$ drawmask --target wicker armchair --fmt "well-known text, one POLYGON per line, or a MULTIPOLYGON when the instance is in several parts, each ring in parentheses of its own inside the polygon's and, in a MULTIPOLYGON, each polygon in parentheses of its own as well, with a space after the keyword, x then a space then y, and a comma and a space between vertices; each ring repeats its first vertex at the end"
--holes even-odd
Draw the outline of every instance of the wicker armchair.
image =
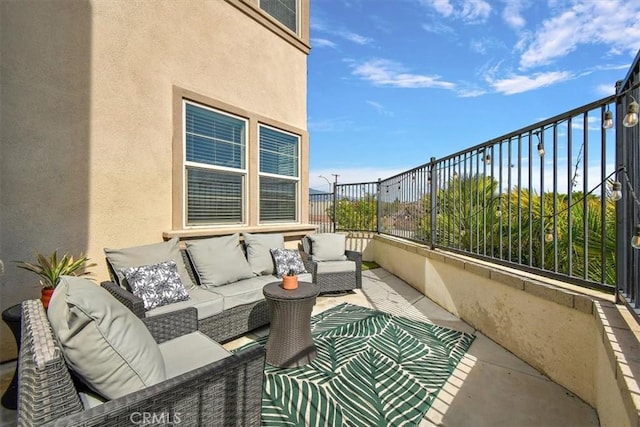
POLYGON ((360 252, 345 250, 345 255, 348 261, 353 261, 355 264, 355 270, 345 271, 322 272, 322 267, 319 268, 320 262, 313 261, 311 256, 311 243, 308 237, 305 237, 301 240, 305 267, 313 275, 313 282, 319 286, 321 293, 339 292, 362 288, 362 255, 360 252))
MULTIPOLYGON (((224 426, 233 425, 243 426, 260 424, 262 385, 265 355, 260 345, 141 390, 85 410, 79 398, 78 390, 61 352, 40 300, 23 301, 22 340, 18 365, 19 374, 18 425, 32 426, 49 425, 116 426, 129 425, 141 420, 143 416, 152 417, 158 422, 188 425, 224 426)), ((179 312, 156 316, 143 320, 158 343, 195 331, 197 327, 196 309, 187 309, 179 312)))

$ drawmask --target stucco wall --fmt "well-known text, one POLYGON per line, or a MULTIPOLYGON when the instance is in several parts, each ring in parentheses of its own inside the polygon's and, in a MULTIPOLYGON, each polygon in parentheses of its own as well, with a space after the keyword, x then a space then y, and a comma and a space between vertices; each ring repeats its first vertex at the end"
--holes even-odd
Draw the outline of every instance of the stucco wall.
POLYGON ((401 278, 431 299, 492 339, 596 408, 602 426, 637 426, 639 421, 640 393, 637 380, 640 376, 639 340, 633 330, 638 324, 625 321, 621 313, 624 309, 603 298, 559 288, 524 275, 512 273, 496 266, 437 251, 432 251, 423 246, 395 239, 376 236, 367 248, 374 253, 374 260, 385 269, 401 278))
MULTIPOLYGON (((305 131, 306 127, 306 52, 288 42, 231 3, 223 1, 138 1, 120 0, 98 1, 63 0, 7 2, 0 3, 1 105, 1 227, 0 256, 6 263, 1 305, 3 309, 22 300, 40 295, 35 276, 17 269, 11 260, 32 259, 34 250, 49 253, 56 249, 86 254, 100 265, 93 269, 96 281, 108 278, 102 251, 104 247, 122 247, 161 241, 163 232, 172 230, 173 87, 177 86, 305 131)), ((2 326, 2 359, 14 354, 6 326, 2 326)), ((308 144, 306 137, 303 142, 301 176, 307 176, 308 144)), ((306 194, 307 179, 302 180, 302 194, 306 194)))

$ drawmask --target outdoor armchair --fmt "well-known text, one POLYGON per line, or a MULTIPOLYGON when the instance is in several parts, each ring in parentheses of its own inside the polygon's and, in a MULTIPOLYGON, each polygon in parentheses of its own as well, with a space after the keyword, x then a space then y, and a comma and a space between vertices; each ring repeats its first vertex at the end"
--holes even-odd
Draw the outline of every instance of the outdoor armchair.
POLYGON ((321 293, 339 292, 362 288, 362 253, 345 249, 345 236, 338 233, 317 233, 302 238, 302 246, 305 257, 305 265, 307 269, 313 276, 313 282, 319 286, 321 293))
MULTIPOLYGON (((49 425, 118 426, 140 423, 144 417, 156 423, 211 426, 216 425, 223 426, 234 425, 243 426, 260 424, 261 400, 264 360, 264 350, 259 345, 165 380, 142 389, 88 408, 84 407, 81 398, 85 391, 77 377, 69 369, 40 300, 29 300, 22 303, 22 344, 18 361, 19 378, 18 425, 32 426, 49 425)), ((142 320, 158 343, 166 342, 197 331, 196 309, 187 309, 142 320)), ((197 352, 196 348, 190 348, 185 351, 197 352)), ((87 343, 89 350, 92 343, 87 343)))

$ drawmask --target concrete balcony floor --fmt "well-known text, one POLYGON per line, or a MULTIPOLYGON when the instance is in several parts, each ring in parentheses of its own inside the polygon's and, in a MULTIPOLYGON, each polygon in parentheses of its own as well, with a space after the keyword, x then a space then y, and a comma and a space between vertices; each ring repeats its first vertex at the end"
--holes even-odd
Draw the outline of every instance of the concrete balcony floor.
MULTIPOLYGON (((573 426, 599 426, 598 416, 595 410, 575 395, 552 381, 470 326, 443 309, 397 277, 379 268, 363 272, 363 289, 353 293, 335 296, 322 296, 318 298, 314 314, 344 302, 365 306, 415 319, 427 320, 436 324, 476 335, 472 345, 426 414, 420 426, 507 426, 511 427, 528 426, 562 427, 573 426)), ((0 426, 16 426, 16 412, 1 407, 0 412, 0 426)), ((230 342, 224 345, 229 349, 242 345, 256 336, 268 333, 268 327, 230 342)), ((0 376, 3 386, 9 383, 16 362, 0 365, 0 376)))

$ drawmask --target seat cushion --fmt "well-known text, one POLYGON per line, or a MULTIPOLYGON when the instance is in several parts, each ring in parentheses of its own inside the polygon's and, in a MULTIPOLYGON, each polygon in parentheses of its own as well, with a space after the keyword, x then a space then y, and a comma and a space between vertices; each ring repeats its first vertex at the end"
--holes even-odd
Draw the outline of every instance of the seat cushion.
POLYGON ((255 276, 251 278, 238 281, 238 282, 210 289, 210 291, 220 295, 224 298, 224 311, 234 307, 255 302, 264 299, 264 296, 262 292, 263 287, 267 284, 279 280, 272 276, 255 276))
POLYGON ((195 285, 190 277, 179 249, 179 241, 177 237, 168 241, 159 243, 119 249, 103 248, 107 259, 116 273, 118 284, 130 290, 131 290, 122 271, 127 268, 156 264, 171 260, 175 261, 183 286, 187 289, 193 288, 195 285))
POLYGON ((185 289, 178 273, 176 263, 172 260, 161 263, 145 266, 127 268, 122 270, 134 295, 142 299, 146 310, 189 299, 189 295, 185 289))
POLYGON ((270 250, 275 248, 284 249, 284 238, 282 234, 259 234, 243 233, 243 235, 248 261, 254 274, 259 275, 269 275, 274 273, 274 262, 270 250))
POLYGON ((152 316, 191 307, 195 307, 197 310, 197 318, 200 320, 222 312, 224 308, 224 301, 222 296, 203 288, 197 286, 188 291, 190 297, 189 300, 179 302, 155 308, 146 312, 146 316, 152 316))
POLYGON ((85 278, 66 276, 62 276, 60 283, 56 288, 51 299, 47 314, 52 328, 61 346, 63 354, 70 368, 94 391, 108 399, 114 399, 134 392, 165 380, 165 365, 158 345, 142 321, 104 289, 85 278))
POLYGON ((167 378, 173 378, 193 370, 230 356, 232 354, 219 344, 200 332, 196 331, 162 343, 159 346, 166 368, 166 372, 167 378))
POLYGON ((313 261, 341 261, 347 259, 345 253, 346 248, 345 237, 343 234, 335 233, 320 233, 307 236, 311 242, 311 255, 313 261))
POLYGON ((228 236, 217 237, 186 242, 187 250, 199 280, 200 285, 204 287, 215 287, 224 285, 235 282, 239 280, 252 277, 253 273, 243 253, 239 238, 239 233, 228 236))
POLYGON ((317 273, 320 274, 333 273, 356 272, 356 263, 353 261, 324 261, 317 263, 317 273))

